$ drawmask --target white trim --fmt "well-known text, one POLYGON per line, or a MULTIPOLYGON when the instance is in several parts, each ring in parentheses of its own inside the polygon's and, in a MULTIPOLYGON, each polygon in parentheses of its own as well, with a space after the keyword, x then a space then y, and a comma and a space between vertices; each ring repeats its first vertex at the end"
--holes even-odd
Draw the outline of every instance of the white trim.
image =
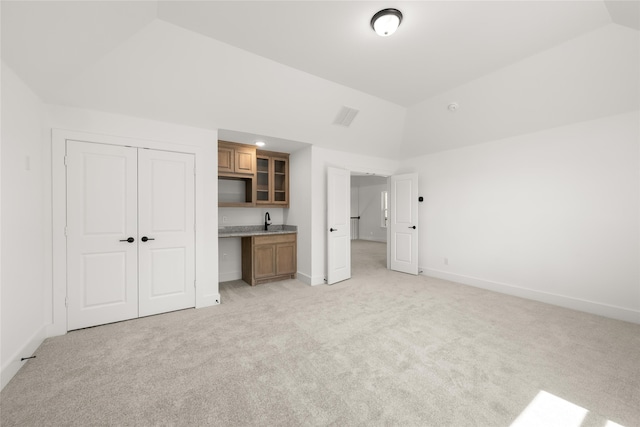
POLYGON ((324 277, 322 276, 317 276, 313 277, 309 275, 302 273, 298 271, 296 277, 297 279, 306 284, 312 286, 322 285, 326 283, 324 277))
POLYGON ((240 271, 235 271, 233 272, 219 273, 219 282, 224 282, 238 280, 242 279, 242 272, 240 271))
POLYGON ((539 291, 508 284, 490 281, 470 276, 461 275, 453 273, 427 268, 420 268, 424 275, 493 291, 563 307, 624 321, 640 324, 640 310, 634 310, 586 300, 555 294, 539 291))
MULTIPOLYGON (((52 262, 53 278, 52 293, 53 307, 52 324, 46 327, 47 336, 62 335, 67 332, 67 319, 65 303, 66 291, 66 240, 63 229, 66 225, 66 170, 64 164, 64 157, 66 153, 66 140, 74 140, 97 143, 189 153, 195 155, 196 169, 200 171, 207 170, 205 161, 218 163, 215 158, 217 154, 215 141, 211 141, 211 146, 182 144, 150 140, 59 129, 52 129, 51 135, 52 199, 52 262)), ((206 252, 206 240, 213 237, 217 240, 217 231, 208 231, 201 225, 196 231, 196 309, 219 304, 220 298, 217 280, 207 280, 207 266, 211 264, 206 252)), ((206 224, 205 215, 206 198, 210 196, 205 191, 210 187, 204 182, 209 176, 204 173, 196 174, 195 222, 200 225, 206 224)))
POLYGON ((310 283, 308 283, 312 286, 323 285, 327 284, 324 276, 312 276, 314 277, 310 277, 310 283))
POLYGON ((308 285, 312 285, 312 281, 310 276, 299 272, 297 272, 296 278, 302 282, 308 285))
POLYGON ((28 339, 24 345, 9 358, 1 368, 0 375, 0 390, 4 388, 20 369, 27 361, 20 361, 22 357, 31 357, 42 343, 46 337, 46 328, 42 327, 32 336, 28 339))

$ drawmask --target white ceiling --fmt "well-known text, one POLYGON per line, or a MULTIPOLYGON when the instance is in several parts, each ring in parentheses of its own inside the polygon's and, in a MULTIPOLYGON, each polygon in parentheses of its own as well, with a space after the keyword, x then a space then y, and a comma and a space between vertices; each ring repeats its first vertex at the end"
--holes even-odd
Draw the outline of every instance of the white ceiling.
MULTIPOLYGON (((579 35, 612 22, 604 1, 513 1, 394 1, 388 2, 348 1, 172 1, 2 2, 2 56, 32 87, 44 94, 51 88, 73 77, 78 70, 112 50, 154 19, 159 19, 292 67, 403 106, 409 106, 579 35), (374 12, 389 6, 397 7, 405 14, 401 27, 392 37, 381 38, 371 30, 369 23, 374 12)), ((613 7, 621 19, 630 20, 624 6, 613 7)))
POLYGON ((598 1, 575 2, 531 1, 311 1, 283 2, 261 1, 255 2, 197 1, 193 2, 159 2, 158 18, 292 67, 404 106, 409 106, 581 34, 611 22, 605 3, 598 1), (401 26, 393 36, 384 38, 377 36, 370 27, 370 19, 376 11, 391 6, 399 9, 405 14, 401 26))
POLYGON ((292 153, 308 146, 308 144, 297 141, 287 140, 270 136, 260 135, 245 132, 223 129, 219 129, 218 136, 219 140, 228 141, 245 144, 253 145, 260 140, 266 144, 262 147, 258 147, 259 150, 264 150, 288 153, 292 153))
MULTIPOLYGON (((496 94, 501 82, 492 83, 497 90, 470 100, 470 90, 463 93, 459 89, 521 63, 562 44, 598 32, 613 23, 639 30, 640 1, 569 0, 565 1, 481 1, 231 1, 2 1, 1 21, 1 58, 47 103, 106 111, 207 128, 224 128, 220 136, 251 143, 256 137, 278 136, 272 140, 283 151, 296 151, 303 141, 336 149, 393 158, 436 151, 613 113, 613 109, 601 107, 598 112, 572 115, 553 109, 534 111, 537 122, 532 124, 530 110, 520 114, 527 124, 512 120, 513 126, 499 125, 502 111, 530 105, 529 99, 515 98, 504 103, 496 94), (404 12, 403 24, 392 37, 382 38, 373 33, 368 21, 377 10, 393 6, 404 12), (342 104, 361 110, 350 129, 330 124, 342 104), (447 102, 462 102, 454 124, 446 111, 447 102), (504 104, 489 118, 487 103, 491 100, 504 104), (488 130, 500 128, 505 132, 497 134, 488 130)), ((617 71, 612 69, 588 82, 586 74, 567 95, 572 105, 581 106, 568 95, 598 83, 607 94, 607 82, 617 71)), ((546 86, 549 98, 563 87, 562 74, 552 75, 558 82, 546 86)), ((606 63, 637 68, 636 57, 606 63)), ((626 32, 623 40, 638 39, 626 32)), ((626 53, 635 45, 627 43, 626 53)))

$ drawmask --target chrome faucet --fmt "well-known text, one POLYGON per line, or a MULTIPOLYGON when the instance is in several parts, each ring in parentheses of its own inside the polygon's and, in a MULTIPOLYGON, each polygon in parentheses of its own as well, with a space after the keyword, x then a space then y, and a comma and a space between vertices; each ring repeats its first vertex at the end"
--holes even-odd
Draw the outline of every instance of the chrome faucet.
POLYGON ((271 223, 267 221, 269 221, 271 220, 270 216, 268 212, 266 212, 265 215, 265 223, 264 230, 267 231, 268 231, 268 225, 272 224, 271 223))

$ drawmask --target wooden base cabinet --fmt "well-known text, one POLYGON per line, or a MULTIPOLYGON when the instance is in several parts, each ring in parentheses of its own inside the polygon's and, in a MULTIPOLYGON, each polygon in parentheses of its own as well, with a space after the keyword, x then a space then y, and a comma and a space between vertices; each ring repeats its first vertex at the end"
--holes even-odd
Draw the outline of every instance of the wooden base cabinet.
POLYGON ((253 286, 263 283, 294 278, 296 277, 297 267, 297 261, 296 257, 297 249, 297 236, 294 232, 290 234, 260 235, 242 238, 242 279, 246 282, 253 286))

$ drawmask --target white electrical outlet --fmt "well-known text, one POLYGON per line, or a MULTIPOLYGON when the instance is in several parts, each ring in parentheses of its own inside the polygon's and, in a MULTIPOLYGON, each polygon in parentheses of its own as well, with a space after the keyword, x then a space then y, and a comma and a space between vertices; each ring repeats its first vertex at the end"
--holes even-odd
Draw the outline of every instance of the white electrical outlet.
POLYGON ((228 221, 228 217, 227 216, 223 216, 222 218, 222 222, 225 223, 228 221))
POLYGON ((445 265, 449 265, 449 261, 448 258, 444 258, 444 263, 445 265))
POLYGON ((222 259, 225 260, 227 259, 227 254, 225 253, 222 254, 222 259))

